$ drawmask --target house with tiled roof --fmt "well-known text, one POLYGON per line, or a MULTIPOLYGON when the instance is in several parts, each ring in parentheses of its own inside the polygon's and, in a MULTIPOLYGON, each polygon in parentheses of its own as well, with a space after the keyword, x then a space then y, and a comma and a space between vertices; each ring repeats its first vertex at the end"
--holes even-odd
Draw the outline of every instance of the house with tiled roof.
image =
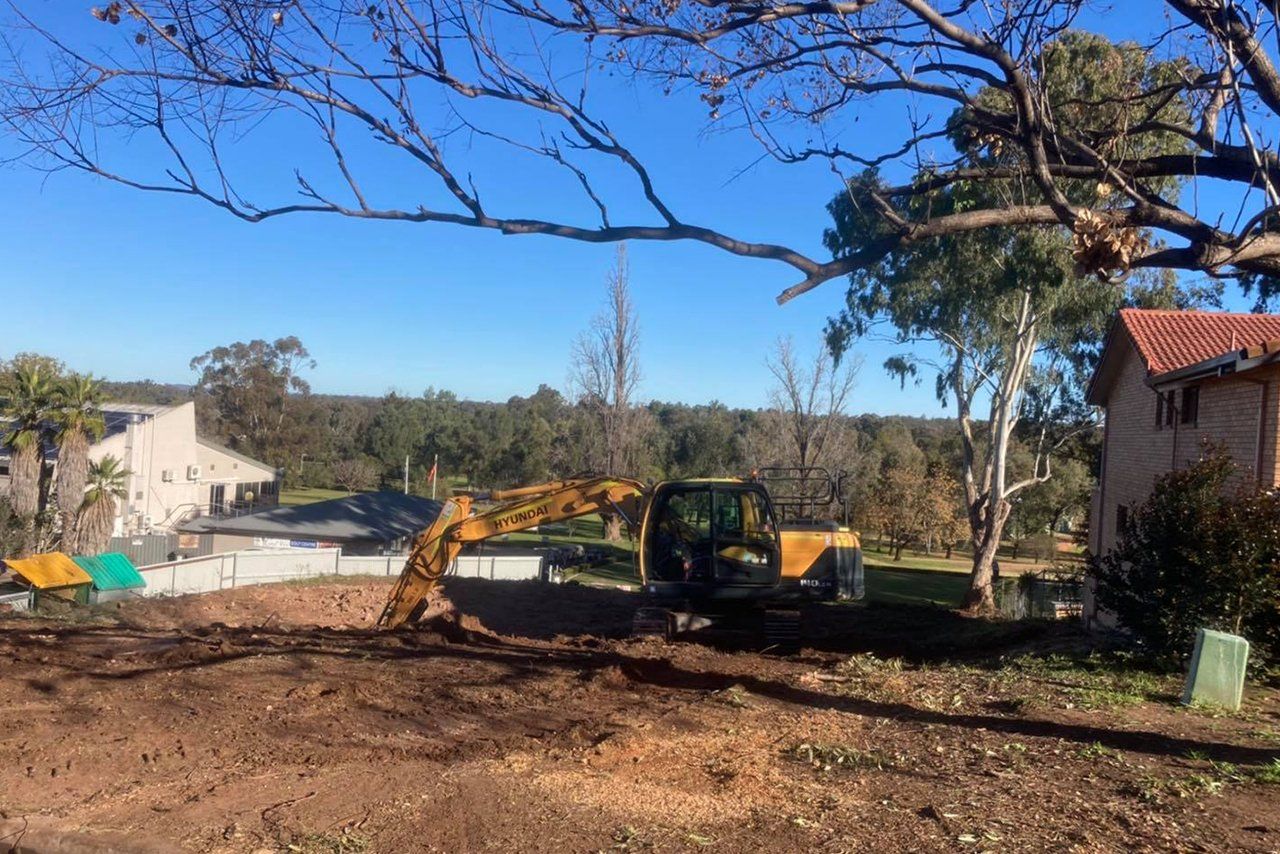
MULTIPOLYGON (((1132 508, 1146 501, 1157 477, 1197 460, 1205 439, 1224 447, 1238 465, 1237 485, 1276 485, 1280 480, 1280 315, 1189 311, 1127 309, 1120 312, 1108 336, 1098 366, 1087 390, 1087 401, 1105 410, 1104 438, 1099 482, 1093 497, 1090 531, 1090 550, 1098 555, 1114 547, 1118 531, 1132 508)), ((1094 614, 1086 592, 1086 620, 1094 614)))

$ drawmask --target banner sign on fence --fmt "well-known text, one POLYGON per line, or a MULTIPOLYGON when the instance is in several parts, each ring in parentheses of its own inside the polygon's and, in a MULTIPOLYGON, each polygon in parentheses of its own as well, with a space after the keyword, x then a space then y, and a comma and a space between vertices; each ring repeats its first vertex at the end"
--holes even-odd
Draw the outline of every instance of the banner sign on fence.
POLYGON ((340 548, 341 544, 336 542, 317 540, 268 537, 255 537, 253 543, 255 547, 275 548, 310 549, 327 548, 340 548))

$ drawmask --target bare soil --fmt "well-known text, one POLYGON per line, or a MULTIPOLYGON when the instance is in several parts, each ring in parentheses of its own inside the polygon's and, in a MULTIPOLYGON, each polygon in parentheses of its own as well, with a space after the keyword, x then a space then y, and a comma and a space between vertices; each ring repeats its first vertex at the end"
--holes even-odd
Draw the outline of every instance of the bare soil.
POLYGON ((1280 788, 1257 779, 1280 752, 1280 695, 1255 685, 1243 713, 1217 716, 1176 706, 1177 678, 1130 678, 1084 664, 1082 639, 1067 627, 970 622, 943 611, 828 606, 814 609, 806 649, 794 656, 696 642, 668 643, 625 639, 634 600, 618 591, 453 579, 434 603, 426 625, 390 633, 371 628, 388 589, 386 581, 356 580, 239 589, 210 595, 135 602, 59 617, 0 616, 0 850, 47 851, 385 852, 418 851, 980 851, 1280 851, 1280 788))

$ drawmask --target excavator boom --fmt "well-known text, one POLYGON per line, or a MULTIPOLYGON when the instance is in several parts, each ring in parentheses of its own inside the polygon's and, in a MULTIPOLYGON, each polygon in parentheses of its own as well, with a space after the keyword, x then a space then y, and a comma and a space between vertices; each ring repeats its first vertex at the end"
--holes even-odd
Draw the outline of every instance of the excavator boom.
POLYGON ((638 523, 640 508, 647 495, 647 487, 639 481, 624 478, 593 477, 568 479, 532 486, 474 495, 459 495, 446 500, 434 522, 416 537, 404 569, 390 596, 379 621, 380 626, 392 628, 421 616, 430 593, 452 564, 465 544, 483 541, 498 535, 524 530, 597 512, 618 513, 632 525, 638 523), (502 502, 472 516, 471 509, 474 500, 492 500, 502 502))

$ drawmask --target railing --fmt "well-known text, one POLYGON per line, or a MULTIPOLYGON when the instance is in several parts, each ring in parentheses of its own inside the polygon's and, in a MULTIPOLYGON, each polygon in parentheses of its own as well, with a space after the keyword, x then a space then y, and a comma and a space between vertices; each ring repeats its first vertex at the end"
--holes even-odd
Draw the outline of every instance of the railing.
MULTIPOLYGON (((210 592, 242 586, 279 582, 330 575, 351 576, 363 575, 394 576, 400 573, 404 565, 405 556, 343 556, 339 548, 323 549, 253 549, 143 566, 138 569, 147 583, 143 596, 160 596, 210 592)), ((481 556, 460 556, 450 570, 458 576, 504 580, 535 579, 542 577, 542 560, 540 556, 481 556)))
POLYGON ((0 595, 0 607, 6 607, 11 610, 16 611, 26 611, 31 609, 31 592, 24 589, 24 591, 0 595))

